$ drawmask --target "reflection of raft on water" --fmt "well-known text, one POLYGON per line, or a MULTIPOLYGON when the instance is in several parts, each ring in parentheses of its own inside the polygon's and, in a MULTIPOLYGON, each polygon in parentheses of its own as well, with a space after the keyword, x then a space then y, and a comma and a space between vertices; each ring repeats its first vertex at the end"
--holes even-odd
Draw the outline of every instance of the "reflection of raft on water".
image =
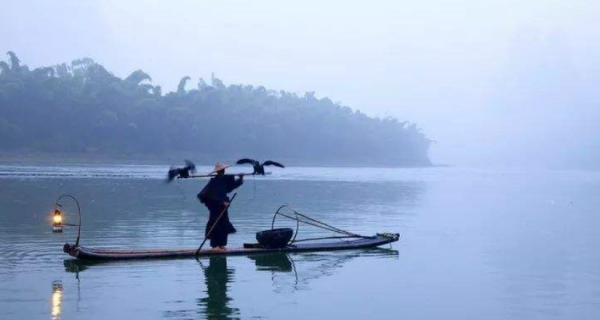
POLYGON ((250 255, 249 258, 254 261, 258 271, 288 272, 293 271, 293 265, 292 261, 286 253, 271 253, 273 254, 254 255, 250 255))
POLYGON ((271 253, 282 253, 330 251, 370 248, 376 247, 398 241, 400 234, 380 233, 374 236, 364 236, 352 233, 332 226, 292 210, 291 215, 281 211, 288 206, 282 206, 275 213, 270 230, 259 232, 256 236, 260 243, 254 244, 246 244, 241 248, 231 248, 224 251, 208 249, 199 251, 197 255, 195 249, 134 250, 124 249, 109 249, 89 248, 75 245, 65 244, 63 251, 76 258, 86 260, 122 260, 145 259, 164 259, 187 258, 191 257, 249 255, 271 253), (317 227, 338 234, 337 236, 305 239, 297 239, 300 223, 317 227), (296 221, 296 232, 290 229, 274 229, 275 219, 280 216, 296 221), (280 237, 287 237, 284 242, 280 237), (327 241, 322 240, 335 239, 327 241))

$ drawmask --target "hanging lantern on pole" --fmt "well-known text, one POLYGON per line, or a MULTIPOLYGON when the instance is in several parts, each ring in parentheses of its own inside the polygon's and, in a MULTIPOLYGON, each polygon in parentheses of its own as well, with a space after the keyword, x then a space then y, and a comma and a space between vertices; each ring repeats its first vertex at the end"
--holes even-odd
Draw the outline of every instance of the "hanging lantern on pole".
POLYGON ((81 232, 81 225, 82 221, 81 216, 81 209, 78 201, 73 196, 69 195, 62 195, 55 201, 55 209, 52 215, 52 232, 59 233, 63 232, 63 226, 73 226, 78 227, 78 231, 75 246, 78 246, 80 238, 81 232), (65 198, 68 198, 73 200, 77 206, 78 212, 79 223, 77 224, 66 223, 65 221, 64 212, 60 209, 62 209, 61 200, 65 198))

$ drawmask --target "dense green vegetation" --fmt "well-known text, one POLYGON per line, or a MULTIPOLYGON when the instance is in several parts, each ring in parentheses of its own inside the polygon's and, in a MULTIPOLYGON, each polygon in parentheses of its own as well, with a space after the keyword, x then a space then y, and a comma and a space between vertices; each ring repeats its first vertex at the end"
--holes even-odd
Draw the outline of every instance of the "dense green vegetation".
POLYGON ((201 78, 194 89, 186 90, 190 77, 181 78, 177 91, 164 94, 159 86, 151 84, 151 77, 140 69, 123 79, 117 77, 89 58, 75 60, 69 65, 63 64, 31 70, 21 63, 13 52, 8 52, 9 60, 0 62, 0 152, 5 153, 65 153, 131 156, 146 155, 188 154, 191 158, 211 160, 242 157, 273 158, 299 163, 389 165, 429 165, 428 150, 430 142, 416 125, 390 118, 384 119, 372 118, 358 111, 333 103, 329 98, 317 99, 312 92, 302 96, 282 91, 274 91, 248 85, 226 85, 215 77, 209 85, 201 78))

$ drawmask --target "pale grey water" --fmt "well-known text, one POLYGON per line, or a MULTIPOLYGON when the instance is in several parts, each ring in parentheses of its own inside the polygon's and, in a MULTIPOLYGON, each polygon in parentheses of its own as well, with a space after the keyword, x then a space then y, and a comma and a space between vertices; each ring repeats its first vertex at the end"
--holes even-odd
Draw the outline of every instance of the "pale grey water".
MULTIPOLYGON (((76 263, 61 251, 65 241, 73 242, 74 230, 52 235, 48 218, 55 199, 63 193, 73 194, 81 201, 84 217, 82 245, 121 248, 193 248, 200 244, 207 214, 194 197, 206 180, 185 180, 166 185, 161 182, 166 167, 156 166, 0 166, 0 319, 201 319, 205 318, 324 319, 338 318, 449 319, 600 319, 600 241, 598 209, 600 205, 600 172, 479 170, 455 168, 403 169, 339 168, 287 168, 265 178, 249 179, 241 189, 230 215, 239 232, 230 238, 231 246, 252 241, 256 231, 268 228, 273 213, 281 203, 289 203, 298 210, 342 228, 365 234, 386 231, 401 233, 401 240, 389 248, 325 253, 237 257, 222 259, 147 261, 95 264, 76 263)), ((301 229, 300 237, 322 234, 308 227, 301 229)))

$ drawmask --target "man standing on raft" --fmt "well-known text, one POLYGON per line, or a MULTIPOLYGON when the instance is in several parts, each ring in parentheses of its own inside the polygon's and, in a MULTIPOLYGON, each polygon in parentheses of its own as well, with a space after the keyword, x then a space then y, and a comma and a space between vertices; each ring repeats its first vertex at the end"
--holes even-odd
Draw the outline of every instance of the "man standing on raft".
POLYGON ((230 200, 227 195, 228 194, 243 184, 243 175, 239 175, 237 179, 232 175, 225 175, 225 170, 228 166, 218 162, 212 172, 216 174, 208 183, 197 196, 200 201, 208 208, 210 216, 206 227, 205 234, 206 238, 210 239, 210 244, 213 249, 224 250, 227 244, 228 234, 237 232, 231 223, 228 216, 228 208, 230 200))

